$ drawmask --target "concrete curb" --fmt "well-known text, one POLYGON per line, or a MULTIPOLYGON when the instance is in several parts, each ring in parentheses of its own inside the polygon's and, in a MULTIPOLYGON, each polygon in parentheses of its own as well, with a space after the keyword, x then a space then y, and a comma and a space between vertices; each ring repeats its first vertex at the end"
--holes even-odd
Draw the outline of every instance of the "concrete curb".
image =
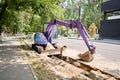
MULTIPOLYGON (((37 77, 35 72, 32 67, 26 55, 27 54, 23 54, 25 57, 28 63, 28 65, 34 78, 34 80, 38 80, 38 77, 37 77)), ((26 43, 25 44, 27 43, 23 40, 22 42, 26 43)), ((26 46, 31 47, 29 45, 26 46)))
POLYGON ((38 80, 38 78, 35 73, 32 67, 29 62, 28 60, 29 65, 28 63, 30 70, 31 68, 32 75, 33 73, 34 80, 38 80))
MULTIPOLYGON (((104 40, 105 39, 101 40, 92 40, 94 39, 90 40, 94 42, 104 43, 113 44, 120 45, 120 40, 116 40, 116 43, 115 40, 114 41, 112 40, 110 41, 106 39, 104 40)), ((70 38, 70 37, 67 39, 74 39, 78 40, 82 40, 84 39, 78 38, 70 38)))

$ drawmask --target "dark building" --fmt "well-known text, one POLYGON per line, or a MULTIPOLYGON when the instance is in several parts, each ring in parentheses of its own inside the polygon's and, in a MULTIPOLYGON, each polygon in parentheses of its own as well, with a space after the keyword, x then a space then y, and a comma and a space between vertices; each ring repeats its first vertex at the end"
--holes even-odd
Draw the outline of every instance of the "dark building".
POLYGON ((105 38, 119 38, 120 40, 120 0, 111 0, 107 1, 101 4, 101 10, 104 14, 104 18, 100 23, 100 28, 99 31, 101 32, 99 32, 102 37, 105 38))

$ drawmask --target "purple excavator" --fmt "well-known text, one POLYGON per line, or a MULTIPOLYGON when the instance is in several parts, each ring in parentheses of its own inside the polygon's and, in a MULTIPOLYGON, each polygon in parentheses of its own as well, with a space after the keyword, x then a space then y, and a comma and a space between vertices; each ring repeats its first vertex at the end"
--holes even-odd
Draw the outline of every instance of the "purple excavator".
POLYGON ((51 38, 53 29, 55 27, 53 26, 57 24, 59 25, 66 26, 64 27, 69 27, 70 29, 77 28, 85 43, 88 49, 88 51, 82 54, 78 55, 79 56, 81 60, 88 61, 92 61, 93 59, 93 53, 95 53, 95 46, 89 42, 89 38, 90 39, 88 34, 86 30, 82 24, 80 20, 81 19, 73 20, 68 21, 70 22, 66 21, 61 21, 56 19, 52 19, 49 23, 46 29, 46 32, 42 33, 38 32, 34 35, 34 44, 32 44, 32 48, 39 53, 40 53, 45 50, 46 46, 47 46, 48 42, 52 45, 54 45, 52 46, 56 49, 58 47, 54 46, 56 45, 56 42, 51 38), (38 47, 39 45, 39 49, 38 47))

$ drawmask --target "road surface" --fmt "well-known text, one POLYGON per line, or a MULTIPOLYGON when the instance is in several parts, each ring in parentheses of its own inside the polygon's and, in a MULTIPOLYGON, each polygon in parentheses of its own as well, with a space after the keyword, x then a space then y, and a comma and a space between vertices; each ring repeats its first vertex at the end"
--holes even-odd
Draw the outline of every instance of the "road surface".
MULTIPOLYGON (((120 77, 120 45, 112 44, 97 42, 93 42, 93 43, 96 47, 96 53, 94 55, 95 59, 91 62, 85 63, 93 66, 94 66, 100 69, 108 72, 114 74, 112 75, 116 75, 120 77)), ((59 44, 68 46, 71 50, 70 52, 69 50, 69 54, 67 54, 68 56, 73 57, 77 57, 78 52, 79 53, 82 53, 88 50, 83 40, 70 39, 66 38, 59 38, 58 41, 59 44)))

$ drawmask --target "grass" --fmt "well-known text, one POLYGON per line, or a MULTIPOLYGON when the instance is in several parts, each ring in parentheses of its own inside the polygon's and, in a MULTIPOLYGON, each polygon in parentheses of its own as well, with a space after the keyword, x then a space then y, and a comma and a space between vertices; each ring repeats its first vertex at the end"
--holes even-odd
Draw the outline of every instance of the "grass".
POLYGON ((54 72, 49 69, 49 68, 44 62, 40 61, 39 57, 37 55, 33 57, 29 56, 28 57, 29 60, 32 66, 38 77, 38 80, 56 80, 57 78, 57 77, 54 73, 54 72))

